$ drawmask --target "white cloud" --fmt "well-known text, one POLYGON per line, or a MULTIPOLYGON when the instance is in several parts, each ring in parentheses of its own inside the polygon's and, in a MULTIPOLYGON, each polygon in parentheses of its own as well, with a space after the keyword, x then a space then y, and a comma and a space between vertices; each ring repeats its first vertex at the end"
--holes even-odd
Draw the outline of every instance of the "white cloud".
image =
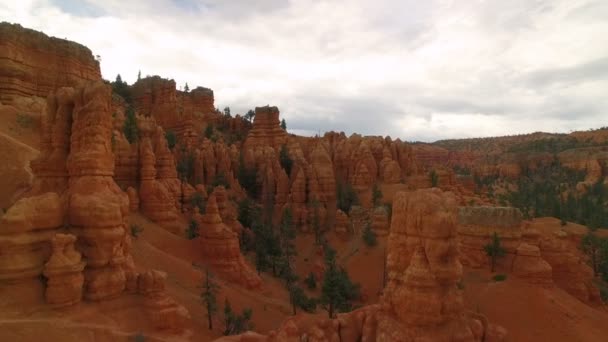
POLYGON ((125 1, 21 0, 0 3, 0 17, 60 37, 80 42, 102 57, 102 74, 112 80, 118 72, 130 83, 135 80, 138 71, 176 79, 177 85, 204 86, 214 89, 217 107, 231 106, 234 112, 243 112, 257 105, 273 104, 279 106, 291 130, 309 133, 333 129, 349 133, 386 134, 406 140, 432 140, 444 138, 514 134, 543 130, 564 132, 606 125, 608 102, 606 98, 608 63, 600 62, 608 56, 608 45, 602 43, 608 33, 608 3, 604 1, 530 0, 498 1, 352 1, 272 0, 257 1, 179 0, 125 1))

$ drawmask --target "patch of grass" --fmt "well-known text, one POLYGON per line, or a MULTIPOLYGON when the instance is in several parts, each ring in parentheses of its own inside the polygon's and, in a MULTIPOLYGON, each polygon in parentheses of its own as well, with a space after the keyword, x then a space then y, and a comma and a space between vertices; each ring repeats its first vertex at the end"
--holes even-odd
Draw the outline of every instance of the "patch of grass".
POLYGON ((507 279, 507 275, 503 274, 497 274, 492 277, 492 278, 494 281, 499 282, 505 281, 507 279))
POLYGON ((133 224, 130 226, 130 230, 131 236, 135 237, 133 238, 138 238, 139 235, 143 230, 144 229, 135 224, 133 224))

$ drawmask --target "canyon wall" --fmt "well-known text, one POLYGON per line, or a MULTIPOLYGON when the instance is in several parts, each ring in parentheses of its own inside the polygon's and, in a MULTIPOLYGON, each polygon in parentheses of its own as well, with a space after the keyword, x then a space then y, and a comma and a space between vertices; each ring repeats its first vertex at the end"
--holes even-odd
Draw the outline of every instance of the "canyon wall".
MULTIPOLYGON (((81 85, 86 81, 101 79, 99 63, 94 57, 90 49, 77 43, 54 37, 49 37, 43 33, 30 29, 24 28, 19 25, 2 22, 0 26, 0 102, 6 105, 11 105, 19 108, 25 107, 32 102, 32 98, 45 98, 51 92, 61 87, 81 85)), ((39 105, 38 110, 43 109, 39 105)))

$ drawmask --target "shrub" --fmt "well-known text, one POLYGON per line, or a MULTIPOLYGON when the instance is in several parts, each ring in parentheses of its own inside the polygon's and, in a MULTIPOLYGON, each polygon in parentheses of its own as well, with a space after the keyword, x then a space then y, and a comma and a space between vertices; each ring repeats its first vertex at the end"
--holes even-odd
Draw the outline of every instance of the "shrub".
POLYGON ((281 167, 284 169, 288 177, 291 175, 292 165, 293 167, 293 161, 289 155, 286 145, 282 145, 280 151, 280 153, 279 158, 281 167))
POLYGON ((366 245, 369 247, 375 246, 377 243, 377 239, 376 234, 371 228, 370 224, 366 224, 366 225, 363 232, 362 238, 366 245))
POLYGON ((138 132, 137 121, 134 108, 129 105, 126 112, 126 116, 123 127, 123 131, 127 140, 132 144, 137 141, 138 137, 138 132))
POLYGON ((139 235, 143 230, 144 229, 135 224, 132 224, 130 227, 131 236, 135 237, 133 238, 138 238, 139 235))
POLYGON ((307 288, 311 290, 316 289, 317 285, 316 282, 316 278, 313 272, 310 272, 308 276, 305 278, 305 282, 307 286, 307 288))
POLYGON ((430 176, 431 184, 432 187, 437 187, 438 183, 438 176, 435 170, 432 170, 429 175, 430 176))
POLYGON ((499 282, 505 281, 507 279, 507 275, 503 274, 497 274, 492 277, 492 278, 494 281, 499 282))
POLYGON ((187 239, 191 240, 199 236, 199 229, 198 224, 195 220, 191 220, 188 227, 186 231, 186 235, 187 239))
POLYGON ((169 149, 173 149, 175 146, 177 142, 177 138, 174 132, 170 130, 169 130, 165 133, 165 137, 167 141, 169 149))
POLYGON ((338 183, 337 188, 337 207, 345 213, 349 213, 352 206, 357 205, 359 201, 356 193, 350 184, 346 183, 338 183))

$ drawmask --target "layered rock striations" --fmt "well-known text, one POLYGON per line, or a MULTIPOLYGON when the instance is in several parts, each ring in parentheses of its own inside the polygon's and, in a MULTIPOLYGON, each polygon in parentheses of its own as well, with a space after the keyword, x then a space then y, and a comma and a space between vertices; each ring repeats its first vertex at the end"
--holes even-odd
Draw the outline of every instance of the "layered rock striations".
POLYGON ((3 279, 10 280, 35 279, 45 272, 49 279, 46 299, 51 303, 59 305, 73 304, 79 300, 80 262, 76 252, 71 248, 72 238, 58 235, 53 242, 53 251, 51 242, 57 233, 67 231, 77 237, 75 248, 86 261, 82 294, 86 299, 97 300, 117 296, 124 290, 127 277, 134 273, 134 265, 129 252, 130 236, 126 234, 127 218, 129 207, 128 197, 113 181, 114 160, 111 145, 112 120, 110 108, 110 89, 101 82, 91 82, 79 88, 62 88, 48 96, 47 122, 44 126, 42 152, 33 169, 37 177, 30 192, 13 206, 2 218, 2 254, 0 270, 3 279))
POLYGON ((272 331, 266 336, 250 333, 235 337, 227 337, 217 341, 299 341, 304 339, 323 342, 336 341, 350 342, 361 341, 399 341, 403 342, 426 341, 504 341, 506 334, 505 330, 488 323, 484 315, 465 312, 462 291, 456 286, 462 275, 462 268, 458 256, 456 223, 457 219, 456 198, 450 193, 443 193, 439 188, 406 193, 398 193, 394 202, 393 217, 388 243, 388 282, 379 304, 367 306, 349 313, 340 314, 334 319, 320 319, 304 325, 293 319, 289 319, 276 331, 272 331))
POLYGON ((101 80, 99 64, 89 49, 82 45, 63 39, 48 36, 41 32, 25 28, 17 24, 2 22, 0 26, 0 102, 6 105, 12 105, 19 108, 22 103, 31 101, 32 97, 45 98, 50 92, 62 87, 73 87, 90 80, 101 80))
POLYGON ((46 262, 43 273, 47 280, 47 286, 45 296, 47 303, 57 306, 67 306, 75 304, 81 301, 83 292, 84 277, 83 272, 85 266, 85 262, 82 258, 81 253, 75 250, 76 236, 69 234, 57 234, 51 239, 52 249, 52 254, 48 262, 46 262))
POLYGON ((200 235, 199 240, 201 247, 201 252, 208 262, 218 273, 222 274, 225 278, 238 283, 249 288, 259 288, 261 285, 261 279, 246 261, 241 253, 237 233, 223 223, 217 203, 216 198, 216 194, 212 193, 209 197, 207 203, 205 213, 200 219, 200 235))
POLYGON ((461 260, 464 265, 476 268, 483 267, 489 267, 489 259, 483 247, 491 242, 494 232, 498 235, 501 245, 506 250, 506 255, 498 260, 497 267, 506 270, 510 270, 512 263, 522 239, 523 226, 522 215, 518 209, 510 207, 495 207, 484 206, 480 207, 460 207, 458 215, 458 231, 461 255, 461 260))

